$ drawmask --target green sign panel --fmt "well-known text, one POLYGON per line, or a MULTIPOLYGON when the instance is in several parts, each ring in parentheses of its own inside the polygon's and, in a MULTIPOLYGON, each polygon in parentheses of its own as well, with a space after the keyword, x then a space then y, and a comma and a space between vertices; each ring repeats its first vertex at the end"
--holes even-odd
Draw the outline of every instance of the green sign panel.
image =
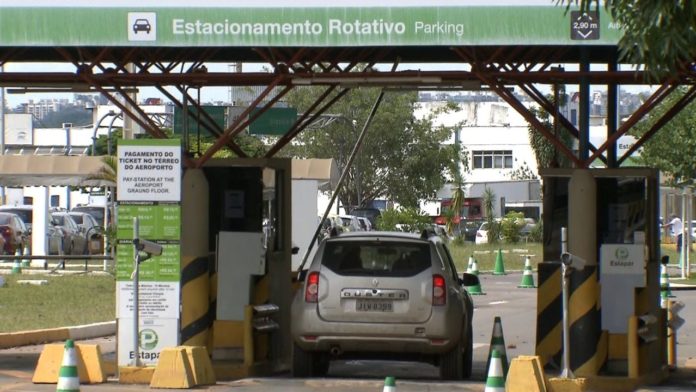
POLYGON ((126 204, 120 203, 118 207, 117 252, 117 280, 127 281, 131 279, 134 263, 134 251, 132 242, 133 236, 133 218, 138 216, 139 230, 139 237, 155 242, 163 246, 163 255, 153 257, 140 265, 140 280, 145 281, 169 281, 174 282, 179 281, 180 273, 180 246, 179 242, 181 229, 181 213, 179 204, 126 204))
MULTIPOLYGON (((176 107, 174 111, 173 126, 173 130, 174 134, 182 134, 184 129, 188 130, 189 135, 196 135, 200 131, 201 135, 214 136, 208 129, 201 125, 199 125, 199 117, 201 122, 208 124, 211 128, 215 128, 204 115, 199 113, 196 107, 188 107, 186 110, 187 116, 184 115, 184 110, 176 107), (184 123, 186 118, 186 126, 184 123)), ((204 105, 202 107, 203 111, 211 118, 218 127, 218 129, 225 130, 226 106, 218 106, 204 105)))
POLYGON ((562 5, 555 6, 551 0, 548 5, 496 5, 494 0, 484 5, 462 1, 458 4, 438 5, 423 4, 408 6, 387 0, 377 7, 339 5, 320 7, 294 2, 290 5, 261 7, 217 6, 196 3, 188 7, 166 7, 84 6, 72 7, 61 1, 61 7, 18 7, 0 3, 0 46, 124 46, 229 47, 276 46, 288 47, 379 46, 522 45, 615 45, 621 36, 621 29, 601 7, 599 14, 592 17, 573 15, 562 5))
MULTIPOLYGON (((249 126, 249 133, 259 135, 263 134, 268 135, 285 135, 297 119, 297 109, 293 108, 269 108, 254 121, 249 126)), ((252 116, 260 109, 252 109, 250 116, 252 116)))
POLYGON ((127 239, 132 239, 133 231, 133 218, 138 216, 139 224, 139 233, 140 237, 148 239, 152 238, 160 240, 179 240, 181 223, 180 220, 180 206, 175 204, 145 205, 138 205, 120 204, 118 211, 118 238, 127 239))

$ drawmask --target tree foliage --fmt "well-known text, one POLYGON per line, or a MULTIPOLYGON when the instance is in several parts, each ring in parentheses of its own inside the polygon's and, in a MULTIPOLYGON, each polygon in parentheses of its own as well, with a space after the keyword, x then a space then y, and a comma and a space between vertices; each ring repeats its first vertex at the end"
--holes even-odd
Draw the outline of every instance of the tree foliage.
MULTIPOLYGON (((623 31, 623 35, 619 42, 620 53, 624 61, 635 64, 645 64, 646 69, 653 78, 669 75, 693 64, 695 55, 696 41, 696 6, 693 0, 603 0, 604 6, 612 17, 621 27, 623 31)), ((556 0, 560 3, 564 3, 568 8, 579 3, 581 10, 597 10, 600 6, 598 0, 556 0)))
POLYGON ((380 217, 377 222, 377 230, 390 231, 419 232, 431 226, 431 218, 427 215, 417 208, 401 208, 399 209, 391 208, 382 212, 380 217))
MULTIPOLYGON (((447 179, 443 174, 451 171, 451 163, 457 160, 457 146, 443 144, 452 135, 452 128, 443 126, 434 126, 433 121, 437 113, 432 113, 424 118, 416 118, 413 113, 417 106, 417 94, 413 92, 401 93, 387 92, 367 132, 361 148, 348 172, 339 197, 344 206, 365 206, 377 198, 386 198, 410 207, 418 206, 418 200, 430 198, 444 185, 447 179)), ((357 88, 350 91, 327 111, 324 117, 332 119, 321 129, 307 129, 300 134, 291 148, 285 149, 278 155, 305 158, 334 158, 340 171, 346 166, 351 152, 379 93, 376 88, 357 88)), ((288 99, 290 105, 296 107, 300 113, 304 112, 323 91, 322 87, 311 86, 296 89, 288 99)), ((452 110, 451 105, 442 110, 452 110)))
MULTIPOLYGON (((529 124, 528 128, 530 145, 535 154, 538 169, 556 167, 570 167, 570 161, 566 156, 558 152, 556 147, 540 132, 529 124)), ((559 125, 558 132, 554 131, 553 116, 545 110, 539 107, 533 107, 529 109, 550 133, 555 133, 560 141, 566 146, 572 147, 573 137, 567 129, 559 125)), ((559 95, 559 100, 561 107, 567 100, 567 94, 564 93, 559 95)), ((553 103, 555 99, 551 96, 547 96, 548 100, 553 103)))
MULTIPOLYGON (((696 104, 692 103, 683 109, 644 144, 637 161, 641 164, 659 169, 669 177, 672 184, 676 184, 696 177, 696 134, 696 104)), ((632 128, 629 133, 636 137, 642 137, 650 128, 685 92, 687 88, 679 88, 648 114, 645 119, 632 128)))

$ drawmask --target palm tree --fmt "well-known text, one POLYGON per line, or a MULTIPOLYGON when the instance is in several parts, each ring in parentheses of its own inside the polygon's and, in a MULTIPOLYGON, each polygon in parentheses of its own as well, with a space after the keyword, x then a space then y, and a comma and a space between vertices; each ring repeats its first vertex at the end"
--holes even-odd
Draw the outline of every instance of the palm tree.
MULTIPOLYGON (((112 200, 113 200, 115 188, 118 181, 117 171, 118 167, 118 162, 116 157, 112 155, 104 155, 101 159, 103 164, 96 172, 88 174, 85 178, 85 183, 96 184, 107 187, 107 192, 104 193, 109 195, 108 188, 112 189, 111 196, 112 200)), ((113 253, 116 235, 116 226, 113 220, 108 223, 105 234, 105 249, 109 249, 113 258, 113 253)), ((104 217, 107 221, 108 216, 115 217, 113 203, 109 203, 109 213, 104 217)))
POLYGON ((102 184, 108 186, 116 186, 117 182, 117 166, 118 162, 116 157, 112 155, 106 155, 102 156, 102 160, 103 164, 96 173, 92 173, 87 175, 85 179, 87 182, 92 181, 98 181, 102 184))

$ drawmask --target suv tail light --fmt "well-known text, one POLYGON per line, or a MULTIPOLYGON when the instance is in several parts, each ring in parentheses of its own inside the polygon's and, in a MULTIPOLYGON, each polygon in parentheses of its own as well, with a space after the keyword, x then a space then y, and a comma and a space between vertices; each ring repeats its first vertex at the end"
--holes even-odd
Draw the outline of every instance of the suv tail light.
POLYGON ((435 274, 433 277, 432 301, 433 305, 441 306, 446 304, 446 292, 447 294, 446 283, 444 277, 440 275, 435 274))
POLYGON ((11 237, 12 233, 11 229, 9 227, 5 226, 4 227, 0 227, 0 235, 9 239, 11 237))
POLYGON ((318 299, 319 279, 319 272, 315 271, 310 273, 307 277, 307 281, 305 291, 305 301, 309 303, 316 303, 318 299))

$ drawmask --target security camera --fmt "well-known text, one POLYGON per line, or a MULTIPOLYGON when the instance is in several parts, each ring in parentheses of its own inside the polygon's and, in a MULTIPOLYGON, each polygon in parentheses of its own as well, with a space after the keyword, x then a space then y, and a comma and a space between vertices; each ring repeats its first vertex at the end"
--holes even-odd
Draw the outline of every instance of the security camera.
POLYGON ((152 256, 159 256, 162 254, 163 248, 162 246, 154 242, 142 239, 135 239, 134 242, 138 251, 141 251, 147 253, 152 256))
POLYGON ((583 270, 588 261, 576 255, 567 252, 563 252, 561 256, 561 262, 567 267, 572 268, 576 270, 583 270))

